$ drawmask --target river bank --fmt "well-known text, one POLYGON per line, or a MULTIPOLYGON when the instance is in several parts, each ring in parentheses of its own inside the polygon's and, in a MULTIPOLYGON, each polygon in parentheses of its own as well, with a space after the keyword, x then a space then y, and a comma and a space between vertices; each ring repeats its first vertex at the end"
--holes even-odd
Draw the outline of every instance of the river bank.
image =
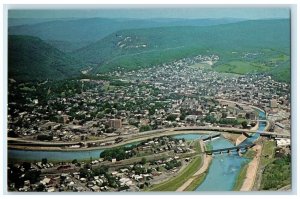
MULTIPOLYGON (((208 170, 209 166, 211 162, 212 158, 210 155, 206 155, 205 152, 202 156, 203 162, 202 160, 202 165, 199 169, 199 170, 195 172, 191 178, 186 181, 183 185, 179 187, 176 191, 184 191, 196 180, 198 181, 194 183, 197 183, 198 185, 201 184, 201 180, 200 182, 197 180, 200 176, 201 175, 208 170)), ((205 151, 205 144, 202 139, 198 142, 200 143, 200 147, 202 152, 205 151)))
POLYGON ((246 178, 245 178, 242 186, 240 190, 241 191, 251 191, 252 187, 253 187, 257 172, 260 160, 261 153, 262 147, 261 145, 257 145, 253 147, 253 150, 257 151, 255 156, 252 160, 252 161, 248 163, 247 171, 246 174, 246 178))

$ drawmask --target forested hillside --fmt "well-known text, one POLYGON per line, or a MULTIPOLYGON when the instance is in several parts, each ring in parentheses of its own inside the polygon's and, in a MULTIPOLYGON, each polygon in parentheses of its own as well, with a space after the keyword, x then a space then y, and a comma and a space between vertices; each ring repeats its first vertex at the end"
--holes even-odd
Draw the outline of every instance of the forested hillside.
POLYGON ((19 81, 31 81, 38 80, 53 79, 57 80, 74 76, 79 75, 79 70, 83 65, 77 60, 54 48, 40 39, 35 37, 27 36, 15 36, 13 35, 8 37, 8 74, 9 78, 13 78, 19 81))

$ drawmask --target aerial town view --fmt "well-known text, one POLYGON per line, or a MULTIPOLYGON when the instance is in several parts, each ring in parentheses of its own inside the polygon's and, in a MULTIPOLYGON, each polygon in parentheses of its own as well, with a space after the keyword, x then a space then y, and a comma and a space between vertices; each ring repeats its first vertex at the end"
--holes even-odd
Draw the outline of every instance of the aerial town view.
POLYGON ((238 191, 244 192, 261 191, 292 191, 291 130, 291 26, 290 11, 289 7, 264 8, 163 8, 71 10, 8 9, 8 84, 7 131, 7 192, 171 192, 238 191))

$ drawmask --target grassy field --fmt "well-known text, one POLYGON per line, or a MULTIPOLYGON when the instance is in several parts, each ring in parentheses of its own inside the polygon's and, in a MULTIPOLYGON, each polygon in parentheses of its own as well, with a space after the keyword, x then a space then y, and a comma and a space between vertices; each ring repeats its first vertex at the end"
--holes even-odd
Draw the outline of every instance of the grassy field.
POLYGON ((244 74, 256 72, 264 72, 270 70, 270 67, 265 66, 260 64, 257 64, 249 62, 243 61, 231 61, 227 63, 214 68, 218 72, 226 72, 240 74, 244 74))
POLYGON ((213 147, 211 143, 209 142, 207 143, 206 144, 206 150, 213 150, 213 147))
POLYGON ((199 141, 197 141, 199 140, 195 141, 193 145, 196 152, 199 153, 201 152, 201 149, 199 141))
POLYGON ((248 166, 247 162, 246 164, 244 164, 240 170, 240 171, 236 179, 235 184, 233 188, 234 191, 238 191, 240 190, 242 186, 247 173, 248 166))
POLYGON ((192 182, 184 191, 192 191, 196 190, 197 187, 205 180, 207 173, 208 172, 205 172, 195 177, 192 182))
POLYGON ((260 163, 262 167, 264 167, 268 164, 274 160, 274 152, 275 152, 274 150, 276 146, 276 145, 275 141, 265 141, 263 145, 261 157, 260 163))
POLYGON ((249 150, 244 154, 243 153, 243 157, 251 159, 255 157, 256 153, 257 152, 252 149, 251 149, 249 150))
POLYGON ((167 181, 160 184, 155 185, 148 190, 146 191, 175 191, 185 182, 201 167, 201 163, 202 159, 200 156, 195 157, 190 164, 175 177, 167 181))
POLYGON ((289 61, 290 60, 290 56, 288 56, 284 54, 282 54, 278 55, 279 56, 269 58, 268 61, 271 61, 272 63, 281 62, 289 61))

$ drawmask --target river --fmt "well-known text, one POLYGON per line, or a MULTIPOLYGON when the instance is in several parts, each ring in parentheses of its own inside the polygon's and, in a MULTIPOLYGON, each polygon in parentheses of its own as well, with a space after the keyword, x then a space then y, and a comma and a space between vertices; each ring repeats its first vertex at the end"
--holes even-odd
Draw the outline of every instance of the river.
MULTIPOLYGON (((242 166, 248 162, 249 160, 245 158, 239 156, 235 151, 230 154, 214 154, 208 173, 205 179, 196 189, 196 191, 229 191, 233 190, 237 176, 242 166)), ((210 142, 213 148, 213 149, 217 149, 231 147, 235 146, 230 142, 224 138, 220 138, 210 142)), ((239 145, 247 145, 251 144, 258 139, 260 133, 255 133, 250 137, 243 142, 239 145)), ((259 122, 259 126, 258 130, 265 130, 266 122, 259 122)), ((260 111, 259 112, 259 119, 264 120, 265 118, 265 113, 260 111)))
MULTIPOLYGON (((230 154, 225 153, 223 154, 213 154, 213 158, 207 175, 205 179, 201 185, 197 187, 196 191, 231 191, 235 183, 235 180, 241 168, 248 160, 245 158, 241 157, 236 153, 232 153, 230 154)), ((218 139, 216 139, 210 142, 213 148, 214 149, 227 148, 235 146, 231 142, 221 137, 218 139)))

